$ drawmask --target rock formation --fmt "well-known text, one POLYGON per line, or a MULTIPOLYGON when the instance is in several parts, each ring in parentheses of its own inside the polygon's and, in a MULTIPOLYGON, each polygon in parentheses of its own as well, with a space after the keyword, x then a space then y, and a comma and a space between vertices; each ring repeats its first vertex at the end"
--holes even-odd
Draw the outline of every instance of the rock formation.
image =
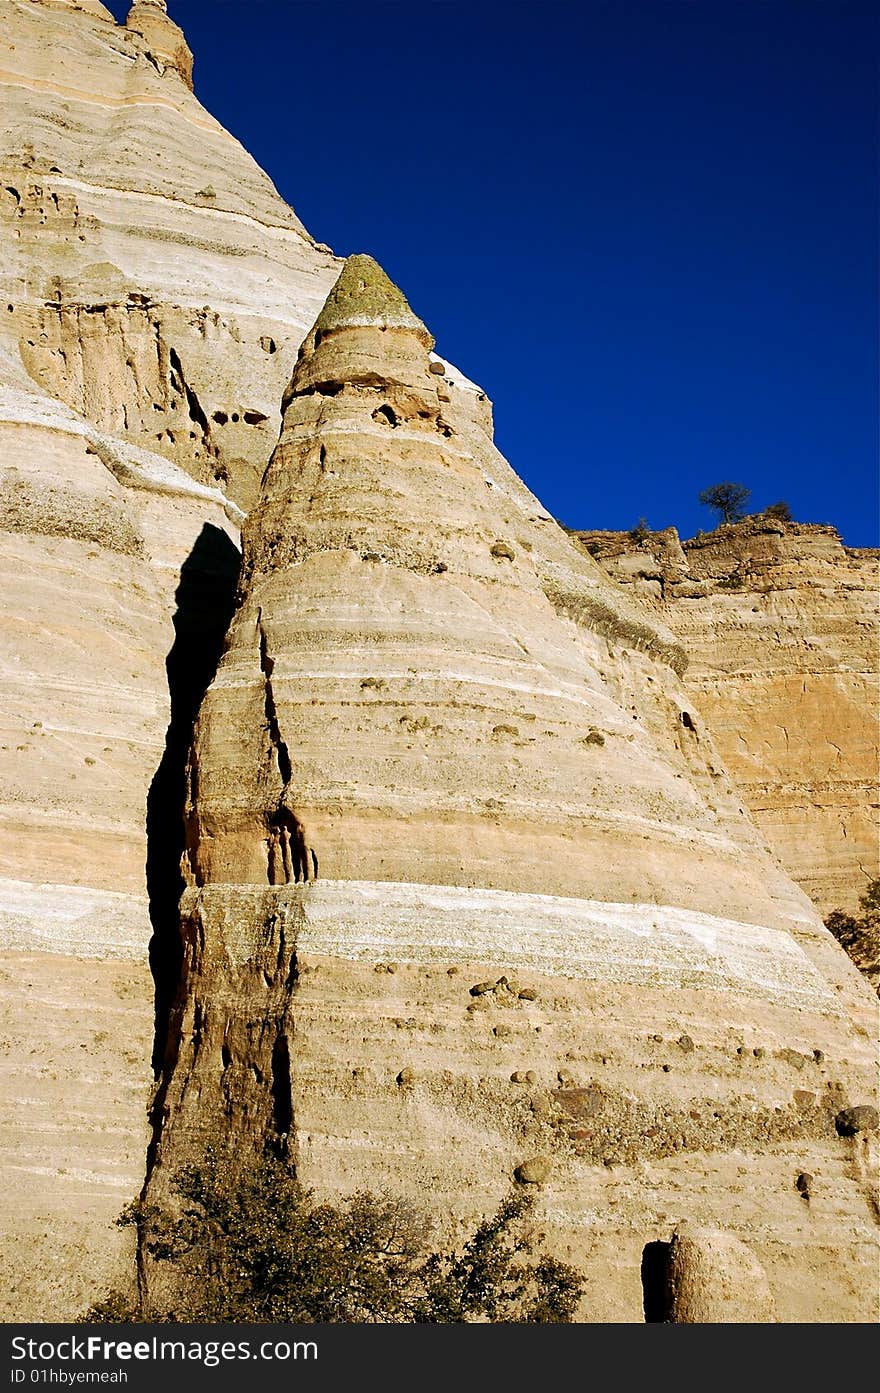
POLYGON ((674 528, 655 533, 580 532, 575 535, 618 582, 631 588, 646 609, 670 626, 688 651, 687 685, 745 802, 777 856, 826 916, 831 909, 853 910, 868 881, 880 873, 877 780, 880 751, 878 739, 878 551, 846 548, 832 527, 792 523, 762 516, 681 543, 674 528))
POLYGON ((0 199, 0 552, 4 600, 0 761, 0 913, 4 1055, 0 1285, 4 1318, 74 1316, 109 1279, 120 1241, 112 1220, 142 1178, 153 1022, 145 817, 150 787, 149 841, 154 920, 176 914, 180 842, 173 829, 191 724, 228 617, 238 567, 237 536, 249 480, 262 472, 277 425, 277 405, 299 343, 337 272, 243 150, 198 104, 169 60, 154 61, 158 30, 146 39, 148 19, 169 23, 156 6, 136 5, 126 30, 99 4, 1 2, 0 9, 2 120, 0 199), (192 650, 194 630, 208 653, 192 650))
MULTIPOLYGON (((212 1141, 242 1156, 268 1142, 293 1159, 302 1181, 334 1196, 381 1185, 430 1203, 446 1227, 488 1211, 512 1182, 537 1186, 550 1241, 590 1276, 588 1319, 642 1319, 641 1254, 681 1215, 751 1243, 784 1319, 861 1319, 874 1310, 874 1214, 865 1164, 869 1134, 844 1138, 834 1123, 842 1102, 871 1098, 872 995, 748 820, 678 675, 683 656, 667 631, 637 612, 551 520, 432 372, 430 334, 370 258, 350 258, 303 345, 285 397, 281 435, 244 528, 240 597, 216 677, 201 704, 189 768, 181 988, 171 1015, 165 1073, 156 1101, 147 1197, 161 1199, 173 1170, 212 1141), (807 1215, 794 1178, 808 1170, 825 1186, 807 1215)), ((168 1273, 146 1261, 147 1289, 159 1299, 168 1273)))
POLYGON ((874 1131, 839 1134, 833 1118, 871 1103, 863 1066, 873 1025, 842 955, 764 851, 681 684, 683 644, 579 554, 493 448, 486 395, 428 349, 429 335, 372 265, 342 264, 313 239, 238 143, 191 93, 191 54, 163 5, 139 0, 121 26, 98 0, 0 0, 0 221, 0 557, 4 570, 3 733, 0 739, 0 936, 4 1038, 0 1308, 5 1319, 73 1317, 106 1288, 127 1258, 114 1218, 142 1181, 154 1028, 169 1055, 154 1117, 151 1184, 220 1117, 243 1147, 270 1133, 328 1193, 388 1176, 404 1192, 436 1183, 438 1212, 483 1211, 515 1175, 538 1177, 552 1232, 593 1274, 592 1315, 639 1319, 639 1251, 684 1214, 755 1240, 782 1317, 849 1319, 868 1308, 867 1153, 874 1131), (233 605, 239 523, 255 503, 229 651, 205 702, 233 605), (180 852, 185 849, 184 991, 167 1019, 179 967, 180 852), (183 1082, 204 1068, 204 1116, 180 1106, 183 1082), (805 1228, 805 1202, 791 1175, 812 1175, 808 1244, 786 1265, 805 1228), (270 473, 283 391, 310 325, 270 473), (199 706, 203 716, 188 773, 186 755, 199 706))
POLYGON ((772 1323, 775 1318, 773 1297, 761 1265, 746 1245, 723 1231, 679 1225, 668 1247, 663 1282, 663 1319, 669 1323, 772 1323))
POLYGON ((182 31, 168 16, 165 0, 134 0, 125 21, 126 28, 142 37, 148 45, 146 52, 152 61, 171 68, 178 73, 188 88, 192 90, 193 55, 188 46, 182 31))
MULTIPOLYGON (((112 1220, 142 1181, 154 1008, 147 947, 152 935, 162 1012, 176 936, 184 767, 191 726, 225 631, 238 567, 237 532, 278 434, 279 403, 301 340, 323 303, 341 264, 313 239, 241 145, 208 114, 189 90, 189 51, 161 4, 135 3, 123 27, 98 0, 0 0, 0 552, 4 600, 0 758, 0 939, 4 1035, 12 1042, 3 1067, 0 1312, 6 1319, 72 1317, 107 1285, 121 1241, 112 1220)), ((485 396, 450 368, 437 382, 484 425, 491 419, 485 396)))

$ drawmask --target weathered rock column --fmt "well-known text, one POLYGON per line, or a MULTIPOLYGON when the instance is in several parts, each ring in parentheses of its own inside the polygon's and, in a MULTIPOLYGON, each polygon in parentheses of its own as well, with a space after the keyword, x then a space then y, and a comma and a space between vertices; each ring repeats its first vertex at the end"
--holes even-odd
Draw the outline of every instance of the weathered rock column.
POLYGON ((638 1268, 645 1239, 677 1211, 751 1241, 786 1312, 822 1299, 851 1314, 873 1301, 863 1276, 874 1252, 865 1195, 833 1123, 846 1092, 870 1097, 869 992, 750 824, 681 681, 682 650, 571 545, 494 449, 476 419, 456 410, 426 328, 371 258, 351 257, 305 341, 284 398, 282 431, 244 530, 240 596, 217 674, 202 703, 189 763, 183 980, 170 1031, 147 1194, 161 1199, 176 1168, 211 1141, 239 1159, 282 1148, 306 1184, 332 1196, 385 1188, 429 1204, 447 1230, 487 1213, 511 1184, 535 1185, 551 1243, 591 1275, 590 1318, 640 1319, 638 1268), (833 1175, 834 1216, 813 1203, 809 1238, 796 1174, 833 1175), (809 1253, 814 1287, 787 1288, 789 1253, 809 1253))

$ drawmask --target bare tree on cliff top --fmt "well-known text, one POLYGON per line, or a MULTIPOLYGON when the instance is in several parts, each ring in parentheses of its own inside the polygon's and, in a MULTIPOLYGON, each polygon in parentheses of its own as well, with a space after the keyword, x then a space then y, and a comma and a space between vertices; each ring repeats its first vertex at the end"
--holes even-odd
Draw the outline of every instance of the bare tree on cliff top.
POLYGON ((751 495, 751 490, 740 483, 725 481, 712 486, 699 493, 699 502, 716 512, 720 523, 725 524, 739 522, 745 515, 745 505, 751 495))

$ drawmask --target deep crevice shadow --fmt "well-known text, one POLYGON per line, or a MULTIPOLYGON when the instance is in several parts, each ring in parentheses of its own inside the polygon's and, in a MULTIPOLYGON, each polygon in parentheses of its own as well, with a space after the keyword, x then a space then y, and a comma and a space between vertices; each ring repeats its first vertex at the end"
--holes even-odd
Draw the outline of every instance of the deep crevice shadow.
POLYGON ((646 1244, 642 1252, 641 1273, 644 1317, 646 1323, 665 1323, 667 1319, 667 1269, 670 1246, 668 1242, 658 1240, 646 1244))
POLYGON ((171 707, 164 752, 149 789, 146 814, 147 849, 146 876, 152 932, 148 955, 154 982, 154 1032, 152 1066, 157 1078, 163 1070, 170 1012, 180 975, 181 959, 178 908, 184 885, 180 862, 185 848, 184 817, 187 763, 195 723, 203 697, 216 672, 234 607, 241 555, 228 535, 215 525, 205 524, 181 569, 174 618, 175 640, 165 660, 171 707))

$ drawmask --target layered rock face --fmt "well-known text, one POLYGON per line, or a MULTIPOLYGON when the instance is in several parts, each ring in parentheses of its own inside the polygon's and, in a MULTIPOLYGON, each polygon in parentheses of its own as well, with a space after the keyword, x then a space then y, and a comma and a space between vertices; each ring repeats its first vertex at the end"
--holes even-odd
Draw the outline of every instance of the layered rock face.
POLYGON ((6 1319, 74 1316, 105 1286, 121 1253, 113 1218, 142 1181, 153 1025, 153 986, 147 957, 151 932, 176 914, 183 772, 192 719, 214 666, 236 582, 240 512, 277 436, 278 405, 295 353, 338 271, 239 144, 204 111, 188 88, 187 50, 161 4, 136 3, 124 29, 97 0, 74 3, 0 0, 0 557, 4 602, 0 692, 0 919, 4 1023, 0 1312, 6 1319))
POLYGON ((880 874, 877 783, 878 749, 878 551, 844 547, 833 528, 757 517, 681 543, 674 529, 634 538, 622 533, 584 532, 575 535, 617 581, 631 587, 642 603, 672 628, 688 651, 687 685, 748 808, 787 870, 826 915, 833 907, 853 910, 869 879, 880 874))
POLYGON ((161 2, 138 0, 121 27, 98 0, 0 0, 0 282, 0 560, 4 573, 0 774, 0 935, 4 1034, 0 1310, 5 1319, 73 1317, 106 1288, 130 1258, 112 1221, 143 1178, 155 970, 161 1039, 175 973, 186 760, 193 720, 215 669, 238 575, 237 524, 256 501, 241 603, 226 664, 208 702, 190 775, 184 940, 188 963, 158 1105, 172 1120, 154 1155, 190 1153, 219 1112, 232 1138, 256 1145, 268 1130, 329 1193, 385 1179, 408 1193, 435 1184, 438 1215, 488 1208, 521 1161, 552 1158, 544 1204, 555 1236, 595 1273, 591 1312, 639 1316, 639 1247, 683 1216, 755 1237, 783 1316, 848 1318, 866 1308, 866 1137, 839 1138, 827 1121, 837 1104, 865 1102, 858 991, 806 905, 765 856, 677 679, 686 666, 680 641, 584 561, 492 447, 486 396, 427 351, 428 334, 372 271, 340 287, 300 362, 271 487, 260 489, 293 361, 340 270, 241 147, 191 94, 191 54, 161 2), (204 1068, 204 1118, 180 1107, 184 1081, 204 1068), (790 1183, 808 1160, 816 1179, 809 1205, 790 1183), (302 570, 307 589, 289 604, 286 579, 302 570), (221 769, 225 740, 243 788, 221 769), (286 496, 281 448, 299 485, 286 496), (577 747, 573 773, 553 744, 577 747), (347 490, 348 443, 359 471, 347 490))
MULTIPOLYGON (((242 146, 204 110, 191 92, 191 56, 179 29, 157 0, 139 0, 121 26, 98 0, 0 0, 0 558, 4 595, 0 756, 0 932, 10 1048, 3 1061, 0 1312, 6 1319, 72 1317, 107 1286, 120 1250, 113 1218, 142 1182, 154 1006, 147 946, 152 936, 161 1014, 176 941, 185 758, 195 713, 216 661, 237 580, 237 532, 278 436, 280 399, 298 349, 337 275, 340 263, 313 240, 242 146)), ((441 384, 483 427, 491 420, 484 394, 450 370, 441 384)))
POLYGON ((2 333, 36 384, 98 427, 176 462, 201 483, 218 484, 243 507, 248 507, 278 431, 278 404, 297 349, 339 271, 327 249, 319 249, 264 174, 236 141, 202 108, 189 89, 191 57, 179 30, 156 0, 137 0, 123 26, 115 26, 103 6, 79 7, 1 0, 0 64, 3 99, 0 215, 4 228, 2 333))
MULTIPOLYGON (((147 1195, 160 1200, 177 1165, 197 1158, 207 1139, 243 1156, 269 1143, 294 1160, 301 1179, 325 1195, 387 1187, 430 1205, 446 1230, 492 1208, 511 1183, 540 1184, 542 1221, 555 1248, 589 1274, 585 1319, 643 1320, 645 1254, 685 1217, 700 1227, 731 1229, 763 1265, 780 1319, 863 1319, 875 1314, 875 1226, 866 1131, 841 1137, 834 1121, 844 1104, 871 1098, 874 1015, 871 994, 747 818, 680 678, 684 655, 668 631, 631 605, 548 516, 449 391, 424 326, 370 258, 350 258, 303 346, 285 397, 281 435, 244 531, 241 589, 222 660, 201 707, 190 762, 182 928, 184 965, 157 1102, 147 1195), (803 1172, 820 1178, 808 1203, 796 1186, 803 1172)), ((147 1262, 147 1291, 160 1303, 167 1274, 147 1262)))

